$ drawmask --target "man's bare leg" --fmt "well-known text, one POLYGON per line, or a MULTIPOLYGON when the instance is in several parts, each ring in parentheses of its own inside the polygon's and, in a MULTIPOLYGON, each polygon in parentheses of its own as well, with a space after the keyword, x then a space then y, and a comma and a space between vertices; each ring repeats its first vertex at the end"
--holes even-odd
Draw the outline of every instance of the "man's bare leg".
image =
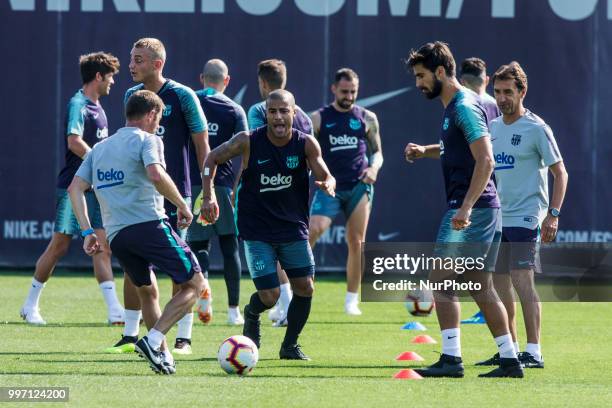
POLYGON ((370 212, 370 205, 368 195, 364 194, 346 222, 346 238, 348 251, 347 264, 347 290, 345 302, 345 312, 350 315, 361 315, 358 305, 358 298, 362 272, 361 265, 361 246, 365 239, 370 212))

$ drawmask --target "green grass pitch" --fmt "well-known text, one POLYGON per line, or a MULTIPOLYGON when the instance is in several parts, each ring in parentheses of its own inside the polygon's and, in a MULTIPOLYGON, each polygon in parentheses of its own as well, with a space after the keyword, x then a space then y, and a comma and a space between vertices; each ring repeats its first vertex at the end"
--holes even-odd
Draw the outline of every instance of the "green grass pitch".
MULTIPOLYGON (((155 375, 137 355, 110 355, 100 352, 119 338, 122 329, 104 325, 106 314, 101 295, 94 278, 83 274, 59 273, 50 280, 42 296, 41 311, 49 326, 31 328, 20 321, 18 313, 29 286, 31 273, 1 271, 0 276, 0 386, 58 386, 70 388, 70 402, 51 406, 149 407, 194 406, 217 407, 280 407, 285 406, 332 407, 424 407, 428 406, 469 407, 483 406, 496 407, 579 407, 612 407, 611 330, 612 303, 547 303, 543 305, 543 349, 546 365, 544 370, 527 370, 525 379, 479 379, 476 375, 486 370, 472 366, 474 362, 492 355, 496 350, 488 330, 482 325, 462 327, 462 343, 466 374, 465 379, 392 380, 397 370, 436 362, 440 345, 414 345, 409 342, 418 332, 399 330, 407 320, 416 320, 408 315, 402 304, 384 303, 362 304, 363 316, 351 319, 343 314, 344 283, 337 278, 321 276, 317 279, 312 314, 300 341, 304 350, 313 360, 309 362, 287 362, 278 359, 278 351, 285 329, 272 328, 264 315, 260 361, 250 376, 243 378, 227 376, 218 365, 215 353, 224 338, 241 332, 241 328, 226 326, 226 295, 224 281, 217 276, 212 279, 215 315, 212 325, 204 326, 196 320, 193 336, 194 355, 177 358, 177 374, 170 377, 155 375), (426 359, 424 363, 396 362, 395 357, 403 351, 416 351, 426 359)), ((418 318, 428 329, 425 333, 440 341, 436 318, 418 318)), ((242 306, 254 289, 250 280, 242 279, 242 306)), ((160 282, 163 303, 168 300, 170 281, 163 277, 160 282)), ((472 303, 463 303, 463 317, 471 315, 476 309, 472 303)), ((524 330, 519 320, 521 347, 525 344, 524 330)), ((29 405, 0 403, 0 407, 29 405)), ((168 335, 174 339, 174 328, 168 335)))

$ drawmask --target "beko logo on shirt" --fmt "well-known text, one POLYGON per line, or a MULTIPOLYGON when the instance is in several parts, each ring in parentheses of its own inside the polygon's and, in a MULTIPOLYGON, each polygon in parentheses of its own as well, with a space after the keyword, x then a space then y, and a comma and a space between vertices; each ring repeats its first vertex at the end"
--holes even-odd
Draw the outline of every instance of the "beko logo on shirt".
POLYGON ((208 123, 207 128, 209 136, 215 136, 217 135, 219 130, 219 126, 217 123, 209 122, 208 123))
POLYGON ((497 165, 500 165, 496 167, 495 166, 495 170, 510 169, 514 168, 515 161, 515 157, 513 155, 509 155, 504 152, 501 152, 501 153, 494 155, 495 161, 497 165))
POLYGON ((276 191, 284 189, 291 187, 292 180, 292 176, 283 176, 280 173, 274 176, 266 176, 265 174, 261 174, 260 182, 262 186, 273 186, 260 189, 260 192, 272 191, 276 191))
POLYGON ((116 170, 113 168, 105 171, 97 168, 97 177, 98 181, 103 182, 111 182, 106 184, 101 184, 97 186, 97 189, 108 188, 106 187, 111 187, 123 184, 125 176, 124 172, 120 170, 116 170))
POLYGON ((331 146, 330 151, 331 152, 339 150, 350 149, 354 149, 358 147, 358 138, 354 136, 349 136, 345 134, 340 136, 334 136, 330 134, 329 137, 329 141, 331 146))

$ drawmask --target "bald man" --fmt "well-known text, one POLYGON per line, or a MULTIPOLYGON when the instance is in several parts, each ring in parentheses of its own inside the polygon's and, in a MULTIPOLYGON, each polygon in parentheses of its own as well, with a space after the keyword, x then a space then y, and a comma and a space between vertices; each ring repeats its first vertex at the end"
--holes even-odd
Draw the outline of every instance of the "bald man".
POLYGON ((239 133, 229 141, 211 151, 205 160, 202 181, 203 197, 201 210, 204 220, 213 223, 218 219, 220 206, 213 185, 219 167, 234 157, 241 157, 243 170, 237 194, 237 222, 239 234, 244 241, 248 268, 256 288, 244 310, 245 321, 243 334, 251 339, 260 348, 260 315, 276 303, 280 294, 280 284, 276 268, 277 260, 286 272, 294 294, 288 309, 288 323, 284 340, 279 353, 280 359, 309 360, 296 341, 308 319, 314 287, 314 260, 308 240, 309 167, 315 176, 317 186, 327 194, 334 195, 335 181, 323 160, 319 144, 314 137, 292 128, 296 110, 294 96, 289 91, 277 90, 269 94, 266 102, 267 124, 252 131, 239 133))
MULTIPOLYGON (((224 262, 224 274, 228 297, 228 313, 227 322, 232 325, 242 325, 244 321, 239 308, 240 283, 241 267, 238 247, 237 230, 234 215, 233 193, 236 177, 236 170, 230 160, 219 166, 214 181, 214 189, 220 209, 219 218, 214 224, 207 225, 200 217, 191 224, 187 233, 187 241, 196 255, 206 276, 208 272, 212 236, 217 235, 224 262)), ((221 59, 211 59, 204 65, 200 78, 203 89, 195 92, 208 121, 209 146, 213 149, 230 140, 233 135, 248 129, 246 114, 242 107, 226 96, 224 92, 230 81, 228 66, 221 59)), ((202 197, 200 164, 195 156, 195 149, 191 149, 192 155, 190 165, 193 197, 197 197, 193 207, 194 214, 199 214, 202 197)), ((205 323, 209 323, 211 313, 201 313, 198 309, 198 317, 205 323)))

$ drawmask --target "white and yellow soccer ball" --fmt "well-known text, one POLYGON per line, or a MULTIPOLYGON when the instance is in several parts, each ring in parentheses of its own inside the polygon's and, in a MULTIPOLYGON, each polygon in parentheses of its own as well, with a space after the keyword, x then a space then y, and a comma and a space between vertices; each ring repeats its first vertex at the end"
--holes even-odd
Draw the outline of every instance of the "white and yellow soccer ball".
POLYGON ((217 358, 222 369, 229 374, 246 375, 250 373, 256 365, 258 361, 258 349, 254 342, 248 337, 240 335, 234 335, 224 340, 220 346, 217 358))

